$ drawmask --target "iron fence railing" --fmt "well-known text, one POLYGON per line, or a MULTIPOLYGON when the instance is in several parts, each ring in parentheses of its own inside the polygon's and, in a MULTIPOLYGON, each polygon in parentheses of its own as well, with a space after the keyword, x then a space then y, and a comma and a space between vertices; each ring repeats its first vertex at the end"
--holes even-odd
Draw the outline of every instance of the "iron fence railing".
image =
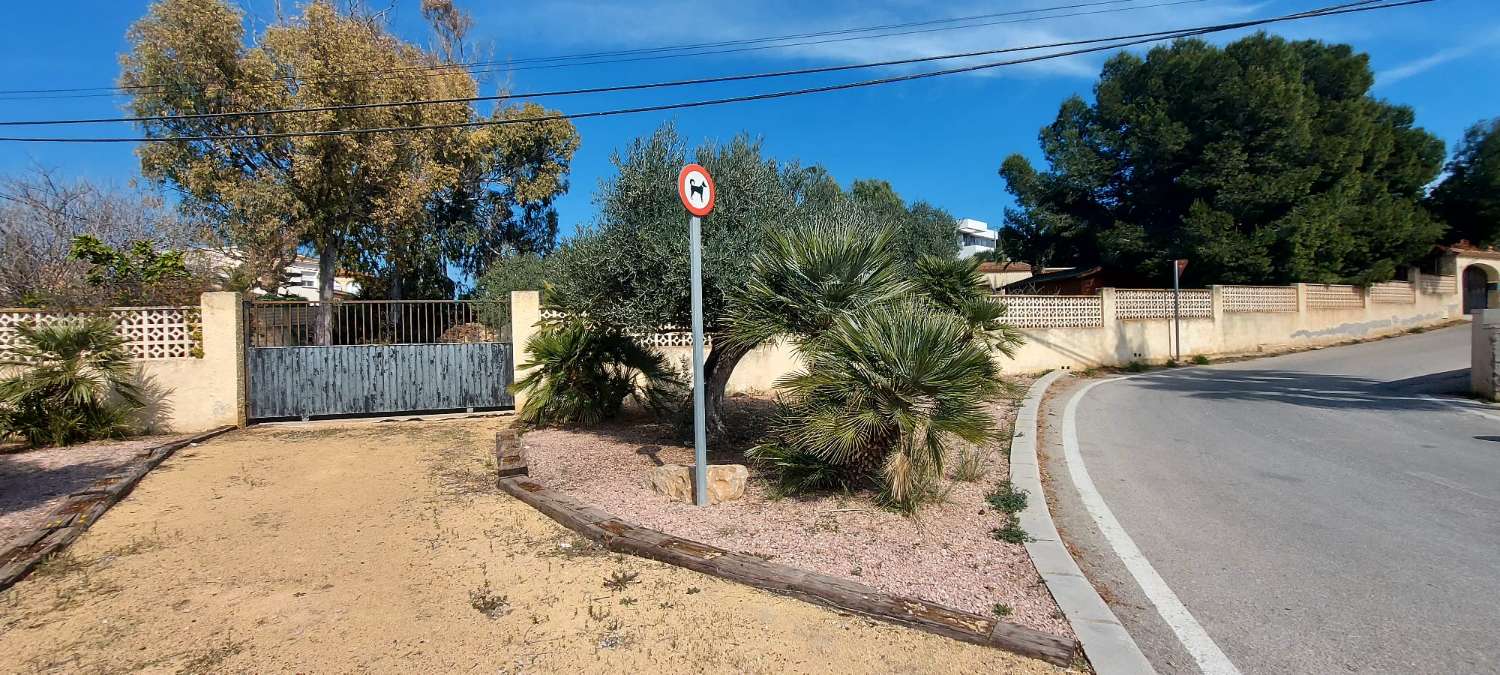
POLYGON ((402 300, 398 301, 335 301, 328 304, 330 337, 320 341, 318 327, 324 303, 313 301, 259 301, 248 303, 247 320, 251 347, 329 346, 493 342, 509 342, 510 329, 503 303, 458 300, 402 300))

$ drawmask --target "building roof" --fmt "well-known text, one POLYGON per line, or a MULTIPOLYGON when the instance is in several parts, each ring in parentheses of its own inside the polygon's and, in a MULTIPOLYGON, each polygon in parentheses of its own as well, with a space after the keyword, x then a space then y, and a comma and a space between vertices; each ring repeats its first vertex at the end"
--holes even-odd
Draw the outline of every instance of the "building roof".
POLYGON ((1044 272, 1043 274, 1034 276, 1006 285, 1004 289, 1023 288, 1038 284, 1090 277, 1103 273, 1103 266, 1093 266, 1085 268, 1068 268, 1050 272, 1044 272))
POLYGON ((987 223, 972 219, 965 218, 957 221, 956 226, 957 230, 962 233, 976 236, 987 239, 994 240, 998 240, 998 233, 988 228, 987 223))
POLYGON ((977 270, 981 273, 1010 273, 1023 272, 1030 273, 1032 268, 1029 264, 1017 262, 1002 263, 992 262, 983 262, 977 270))
POLYGON ((1438 250, 1445 253, 1450 253, 1472 257, 1491 259, 1500 259, 1500 251, 1492 247, 1486 248, 1479 247, 1470 243, 1466 240, 1462 240, 1454 244, 1445 246, 1441 245, 1434 247, 1438 250))

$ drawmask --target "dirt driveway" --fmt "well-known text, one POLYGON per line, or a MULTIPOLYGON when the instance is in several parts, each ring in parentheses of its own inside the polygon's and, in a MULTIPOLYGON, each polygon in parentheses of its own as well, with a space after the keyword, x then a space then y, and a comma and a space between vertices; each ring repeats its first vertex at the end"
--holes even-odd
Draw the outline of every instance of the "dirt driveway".
POLYGON ((340 672, 1054 672, 1041 662, 837 613, 664 565, 602 552, 492 487, 488 452, 504 417, 423 422, 318 424, 251 428, 179 453, 151 475, 70 549, 0 597, 0 650, 6 672, 340 672))

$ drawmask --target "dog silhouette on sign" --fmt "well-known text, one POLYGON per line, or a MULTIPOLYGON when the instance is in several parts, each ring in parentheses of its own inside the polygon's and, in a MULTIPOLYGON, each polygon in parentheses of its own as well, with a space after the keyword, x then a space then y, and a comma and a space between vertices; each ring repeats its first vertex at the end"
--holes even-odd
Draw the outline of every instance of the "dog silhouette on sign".
POLYGON ((700 198, 703 198, 706 186, 706 183, 695 184, 691 179, 688 182, 690 198, 695 195, 700 198))

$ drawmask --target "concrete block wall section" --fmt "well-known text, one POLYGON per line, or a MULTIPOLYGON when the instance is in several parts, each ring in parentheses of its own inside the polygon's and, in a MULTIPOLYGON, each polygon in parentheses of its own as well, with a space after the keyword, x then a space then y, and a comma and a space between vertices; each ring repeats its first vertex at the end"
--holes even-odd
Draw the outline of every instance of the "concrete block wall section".
POLYGON ((227 425, 244 426, 246 411, 245 350, 245 328, 241 294, 229 292, 212 292, 200 297, 203 354, 201 358, 190 357, 139 361, 141 383, 148 394, 147 429, 156 432, 199 432, 227 425))
MULTIPOLYGON (((1095 306, 1103 306, 1103 319, 1088 325, 1020 328, 1026 341, 1011 358, 1002 359, 1002 368, 1009 373, 1032 373, 1055 369, 1083 369, 1099 366, 1122 366, 1134 361, 1162 363, 1180 352, 1184 358, 1252 353, 1264 350, 1333 344, 1347 340, 1395 334, 1408 329, 1434 325, 1460 317, 1459 296, 1455 293, 1412 292, 1412 302, 1396 304, 1374 302, 1369 293, 1358 293, 1359 302, 1333 307, 1314 307, 1309 298, 1315 290, 1329 296, 1328 288, 1302 284, 1271 289, 1237 288, 1232 307, 1225 299, 1226 287, 1212 287, 1209 315, 1180 320, 1180 340, 1171 318, 1118 319, 1116 289, 1103 289, 1095 306)), ((737 364, 728 386, 731 392, 770 391, 781 377, 802 365, 794 350, 785 342, 758 347, 737 364)), ((526 362, 525 343, 541 316, 538 292, 520 291, 512 293, 512 316, 518 367, 526 362)), ((675 364, 685 361, 688 347, 665 346, 657 348, 675 364)), ((1034 314, 1037 308, 1029 306, 1025 310, 1034 314)))
POLYGON ((1472 392, 1488 400, 1500 400, 1500 309, 1488 309, 1475 312, 1472 318, 1472 361, 1470 375, 1472 392))

